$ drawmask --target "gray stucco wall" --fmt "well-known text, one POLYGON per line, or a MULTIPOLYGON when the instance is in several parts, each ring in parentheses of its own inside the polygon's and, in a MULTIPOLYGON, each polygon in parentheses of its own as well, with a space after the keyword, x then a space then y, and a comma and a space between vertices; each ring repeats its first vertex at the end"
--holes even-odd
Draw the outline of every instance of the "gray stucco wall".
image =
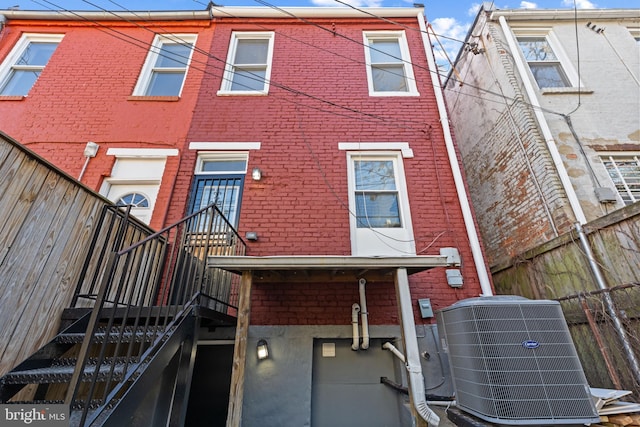
MULTIPOLYGON (((248 354, 245 367, 245 381, 242 423, 243 427, 262 426, 311 426, 311 419, 313 343, 315 338, 351 339, 352 330, 350 326, 253 326, 249 328, 248 354), (259 361, 252 355, 259 339, 267 339, 270 351, 270 359, 259 361)), ((423 372, 428 393, 451 396, 454 392, 448 374, 448 365, 445 354, 436 349, 437 337, 435 325, 417 326, 417 332, 420 349, 429 353, 428 360, 423 357, 423 372)), ((371 326, 370 333, 372 338, 395 338, 395 345, 401 349, 401 332, 398 326, 371 326)), ((394 358, 404 386, 407 385, 404 369, 401 362, 394 358)), ((372 410, 375 410, 375 402, 372 402, 372 410)))

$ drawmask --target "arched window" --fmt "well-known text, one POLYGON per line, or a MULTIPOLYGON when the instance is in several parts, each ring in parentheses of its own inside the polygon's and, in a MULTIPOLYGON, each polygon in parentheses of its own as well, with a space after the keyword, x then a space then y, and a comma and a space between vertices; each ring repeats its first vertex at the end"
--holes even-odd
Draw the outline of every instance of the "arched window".
POLYGON ((117 206, 126 206, 130 205, 134 207, 141 208, 149 208, 149 202, 148 198, 144 195, 140 193, 135 192, 131 192, 121 196, 116 203, 117 206))

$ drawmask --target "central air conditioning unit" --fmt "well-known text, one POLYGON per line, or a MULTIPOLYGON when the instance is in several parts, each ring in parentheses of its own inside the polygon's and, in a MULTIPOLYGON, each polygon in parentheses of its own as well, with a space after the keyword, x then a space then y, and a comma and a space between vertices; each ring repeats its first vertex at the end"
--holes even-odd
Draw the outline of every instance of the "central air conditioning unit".
POLYGON ((457 405, 461 410, 492 423, 504 425, 533 425, 537 426, 598 423, 600 419, 591 397, 591 393, 559 303, 547 300, 530 300, 522 297, 508 296, 482 297, 463 300, 437 312, 438 328, 444 350, 448 355, 456 397, 457 405))

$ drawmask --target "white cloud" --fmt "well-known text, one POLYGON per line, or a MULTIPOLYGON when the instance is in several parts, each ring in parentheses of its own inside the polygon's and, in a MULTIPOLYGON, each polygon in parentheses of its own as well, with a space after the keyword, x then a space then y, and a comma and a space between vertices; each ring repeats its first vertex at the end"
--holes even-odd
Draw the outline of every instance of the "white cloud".
MULTIPOLYGON (((383 0, 340 0, 354 7, 381 7, 383 0)), ((316 6, 327 7, 336 7, 345 6, 333 0, 312 0, 312 4, 316 6)))
POLYGON ((455 60, 465 38, 469 28, 470 23, 461 23, 454 18, 447 17, 445 18, 437 18, 430 22, 434 32, 438 36, 438 40, 432 40, 434 47, 434 54, 437 62, 443 69, 447 70, 451 67, 447 58, 452 62, 455 60), (442 50, 440 43, 444 48, 446 55, 442 50))
POLYGON ((528 9, 537 9, 538 7, 538 5, 536 3, 528 1, 521 1, 520 6, 521 8, 528 9))
POLYGON ((475 16, 479 10, 481 6, 481 3, 472 3, 468 10, 467 11, 467 15, 471 16, 475 16))
MULTIPOLYGON (((579 9, 595 9, 597 5, 588 0, 575 0, 575 6, 579 9)), ((574 0, 563 0, 562 4, 567 7, 574 7, 574 0)))

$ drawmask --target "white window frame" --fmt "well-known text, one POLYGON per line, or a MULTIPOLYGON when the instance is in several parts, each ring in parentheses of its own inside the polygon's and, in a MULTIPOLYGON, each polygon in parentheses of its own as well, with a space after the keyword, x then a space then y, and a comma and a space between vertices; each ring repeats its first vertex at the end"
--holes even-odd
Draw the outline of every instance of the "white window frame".
POLYGON ((153 76, 156 71, 156 64, 159 58, 159 55, 164 44, 191 44, 189 56, 185 61, 184 67, 169 68, 165 67, 161 68, 162 70, 175 72, 184 71, 182 83, 177 94, 164 96, 181 96, 186 80, 197 38, 197 34, 157 34, 153 41, 146 58, 137 83, 133 92, 133 96, 154 96, 152 95, 146 95, 153 76))
POLYGON ((631 160, 636 162, 640 175, 640 152, 637 151, 633 152, 603 152, 599 153, 601 160, 613 187, 616 191, 620 200, 623 204, 628 205, 640 201, 640 197, 636 196, 632 193, 632 189, 628 185, 626 177, 621 174, 616 163, 616 160, 620 161, 624 159, 626 161, 631 160), (617 186, 610 175, 609 170, 604 163, 607 161, 613 164, 614 168, 621 179, 622 187, 617 186), (631 200, 629 202, 625 201, 625 197, 631 200))
POLYGON ((404 169, 402 153, 397 151, 347 151, 347 161, 351 243, 352 254, 360 256, 411 256, 416 254, 415 244, 404 169), (355 162, 361 160, 392 160, 394 167, 395 181, 398 198, 398 205, 401 227, 379 228, 358 227, 356 215, 356 199, 355 162))
POLYGON ((406 35, 404 31, 364 31, 363 36, 368 86, 370 96, 420 96, 418 92, 406 35), (379 40, 381 39, 395 40, 398 42, 402 57, 398 62, 402 62, 407 86, 407 91, 375 91, 372 70, 372 62, 370 52, 370 44, 371 40, 379 40))
POLYGON ((246 174, 248 169, 249 156, 249 152, 199 152, 198 154, 194 172, 197 175, 217 175, 240 174, 246 174), (233 171, 231 172, 227 171, 221 172, 203 171, 203 164, 207 161, 223 161, 225 160, 241 160, 245 162, 245 166, 244 170, 233 171))
MULTIPOLYGON (((53 34, 31 33, 24 33, 5 59, 0 66, 0 88, 3 88, 11 74, 14 67, 30 43, 35 42, 56 43, 60 44, 65 34, 53 34)), ((43 66, 33 67, 34 69, 38 69, 42 72, 47 64, 43 66)), ((21 96, 27 96, 33 87, 33 85, 27 93, 21 96)), ((33 84, 37 83, 37 79, 33 84)))
POLYGON ((552 30, 548 28, 531 28, 527 29, 513 29, 519 49, 519 53, 524 61, 527 65, 531 79, 542 92, 554 92, 573 91, 579 88, 583 88, 583 85, 579 78, 577 71, 573 66, 569 57, 562 47, 560 41, 552 30), (551 49, 555 55, 560 66, 564 74, 568 81, 568 86, 562 87, 540 87, 535 79, 523 52, 519 45, 519 41, 523 38, 545 38, 551 49))
POLYGON ((274 32, 232 32, 225 68, 221 85, 221 89, 216 93, 219 95, 267 95, 269 91, 272 66, 272 62, 274 46, 274 32), (267 61, 265 65, 265 70, 264 85, 262 90, 233 90, 231 89, 235 72, 235 67, 234 62, 237 50, 239 40, 268 40, 268 46, 267 61))

